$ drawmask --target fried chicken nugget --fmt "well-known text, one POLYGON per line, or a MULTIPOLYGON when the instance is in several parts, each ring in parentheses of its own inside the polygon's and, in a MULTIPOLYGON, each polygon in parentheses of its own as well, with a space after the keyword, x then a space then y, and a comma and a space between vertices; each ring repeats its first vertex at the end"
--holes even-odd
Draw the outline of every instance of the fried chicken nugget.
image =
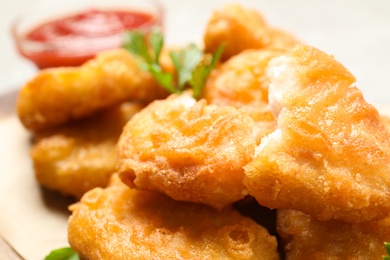
POLYGON ((206 99, 208 103, 223 106, 232 106, 243 109, 255 120, 257 127, 257 139, 259 144, 260 139, 276 129, 276 122, 271 112, 268 107, 268 96, 269 80, 266 74, 266 70, 269 60, 283 53, 275 50, 246 50, 234 56, 217 68, 212 71, 208 79, 202 92, 202 97, 206 99))
POLYGON ((245 182, 249 192, 263 205, 272 208, 288 208, 302 211, 321 220, 337 219, 349 222, 358 222, 382 219, 390 214, 390 134, 385 128, 376 109, 365 101, 360 90, 353 86, 355 79, 349 71, 331 57, 314 48, 302 45, 295 48, 290 54, 273 59, 269 64, 268 72, 270 79, 269 100, 271 107, 277 119, 278 129, 263 139, 261 144, 256 150, 255 159, 245 166, 246 177, 245 182))
POLYGON ((254 133, 254 122, 247 114, 232 107, 223 107, 207 105, 205 100, 196 101, 188 93, 180 95, 172 95, 166 100, 154 102, 132 118, 125 127, 118 144, 119 156, 118 171, 123 181, 130 186, 149 190, 160 191, 177 200, 203 203, 219 209, 224 207, 244 197, 247 193, 243 184, 244 172, 243 168, 253 157, 256 144, 254 133))
POLYGON ((231 207, 219 211, 205 205, 175 201, 165 195, 148 191, 133 190, 125 185, 114 175, 110 186, 105 189, 97 188, 85 194, 79 203, 75 204, 70 207, 72 214, 69 220, 68 237, 70 244, 84 259, 211 259, 279 259, 276 238, 268 234, 267 230, 249 218, 241 215, 231 207))
POLYGON ((382 115, 381 118, 382 123, 384 124, 386 128, 390 131, 390 117, 382 115))
POLYGON ((336 260, 353 259, 381 259, 386 253, 384 242, 390 241, 390 218, 378 221, 353 224, 335 220, 323 222, 317 220, 304 213, 294 210, 278 210, 277 217, 277 230, 282 242, 286 260, 303 259, 332 259, 336 260))
POLYGON ((139 69, 132 55, 123 49, 115 49, 117 50, 106 51, 99 54, 93 59, 78 67, 69 67, 45 69, 41 71, 21 89, 17 101, 17 110, 19 118, 25 127, 31 130, 40 130, 60 125, 71 120, 78 119, 91 115, 97 111, 123 102, 128 100, 132 100, 148 102, 158 98, 164 98, 168 95, 167 92, 157 85, 152 75, 139 69))
POLYGON ((246 49, 254 49, 271 48, 285 50, 290 48, 299 42, 294 37, 278 29, 268 26, 263 17, 255 10, 243 8, 240 4, 228 4, 218 11, 215 11, 207 25, 204 37, 205 50, 209 52, 213 52, 217 50, 219 46, 224 45, 224 51, 221 57, 221 60, 226 60, 246 49))
POLYGON ((35 136, 35 140, 30 152, 34 168, 37 181, 43 186, 52 190, 58 191, 63 194, 72 196, 78 199, 87 191, 96 187, 104 187, 107 185, 109 178, 115 170, 117 162, 116 145, 123 127, 132 116, 142 109, 142 105, 134 103, 124 103, 91 118, 53 129, 39 132, 35 136))

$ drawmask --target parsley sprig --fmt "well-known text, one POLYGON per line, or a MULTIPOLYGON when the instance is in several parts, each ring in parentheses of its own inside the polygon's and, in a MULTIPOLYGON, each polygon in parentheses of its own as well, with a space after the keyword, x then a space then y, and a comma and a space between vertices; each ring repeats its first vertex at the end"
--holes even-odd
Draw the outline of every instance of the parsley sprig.
POLYGON ((383 260, 390 260, 390 242, 384 242, 387 254, 388 255, 383 256, 383 260))
POLYGON ((45 260, 78 260, 80 259, 78 254, 70 247, 64 247, 62 248, 56 249, 50 252, 45 258, 45 260))
POLYGON ((205 55, 203 51, 194 44, 190 44, 186 47, 179 50, 173 51, 169 54, 177 73, 177 79, 173 73, 163 71, 159 63, 159 59, 164 43, 164 38, 159 28, 154 28, 148 36, 139 31, 126 31, 123 47, 137 57, 138 64, 142 69, 151 73, 159 84, 161 86, 171 93, 179 93, 183 92, 185 88, 190 87, 193 89, 193 97, 197 99, 200 95, 206 80, 211 70, 215 67, 223 52, 223 46, 219 47, 213 55, 205 55))

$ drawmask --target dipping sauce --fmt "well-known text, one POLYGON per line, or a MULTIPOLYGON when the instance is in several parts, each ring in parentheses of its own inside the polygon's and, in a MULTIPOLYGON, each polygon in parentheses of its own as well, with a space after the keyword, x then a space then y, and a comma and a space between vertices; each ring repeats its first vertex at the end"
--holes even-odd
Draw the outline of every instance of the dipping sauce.
POLYGON ((146 32, 156 25, 161 25, 161 20, 152 14, 135 11, 114 11, 90 9, 83 12, 78 13, 52 21, 45 22, 24 34, 23 39, 25 46, 21 45, 18 46, 19 52, 24 56, 34 62, 40 69, 49 67, 68 66, 76 66, 95 56, 95 54, 103 50, 116 48, 120 46, 122 42, 122 38, 124 30, 131 30, 136 28, 146 32))

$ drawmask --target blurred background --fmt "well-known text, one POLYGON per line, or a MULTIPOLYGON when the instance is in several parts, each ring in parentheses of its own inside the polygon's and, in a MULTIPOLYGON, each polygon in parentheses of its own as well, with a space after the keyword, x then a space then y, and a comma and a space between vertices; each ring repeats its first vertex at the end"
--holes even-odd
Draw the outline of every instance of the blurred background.
MULTIPOLYGON (((357 85, 363 92, 366 99, 373 104, 390 104, 390 86, 388 81, 390 74, 390 1, 386 0, 369 1, 365 0, 331 0, 323 1, 301 0, 236 0, 236 2, 248 7, 252 7, 260 11, 268 22, 272 25, 293 33, 297 38, 306 43, 314 46, 332 55, 352 72, 358 80, 357 85)), ((168 44, 184 44, 190 42, 196 42, 201 43, 205 26, 213 11, 232 1, 224 0, 160 0, 165 10, 165 31, 168 44)), ((33 64, 19 56, 14 46, 10 32, 11 22, 17 14, 40 0, 14 0, 0 3, 0 96, 18 89, 37 72, 33 64)))

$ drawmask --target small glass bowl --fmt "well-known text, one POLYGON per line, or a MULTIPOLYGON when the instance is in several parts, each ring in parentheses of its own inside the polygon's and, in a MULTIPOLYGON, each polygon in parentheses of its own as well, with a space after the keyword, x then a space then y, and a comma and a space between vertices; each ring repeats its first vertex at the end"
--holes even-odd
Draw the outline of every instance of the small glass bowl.
POLYGON ((12 35, 17 49, 21 55, 33 62, 40 69, 49 67, 68 66, 77 66, 92 58, 100 51, 117 48, 121 46, 123 39, 123 31, 91 38, 85 38, 68 42, 48 42, 32 39, 27 36, 31 31, 46 23, 52 22, 67 17, 92 10, 104 11, 135 12, 149 14, 152 19, 132 29, 136 29, 147 33, 155 26, 163 27, 163 17, 164 13, 161 4, 155 0, 64 0, 60 1, 46 0, 30 7, 18 15, 11 26, 12 35))

